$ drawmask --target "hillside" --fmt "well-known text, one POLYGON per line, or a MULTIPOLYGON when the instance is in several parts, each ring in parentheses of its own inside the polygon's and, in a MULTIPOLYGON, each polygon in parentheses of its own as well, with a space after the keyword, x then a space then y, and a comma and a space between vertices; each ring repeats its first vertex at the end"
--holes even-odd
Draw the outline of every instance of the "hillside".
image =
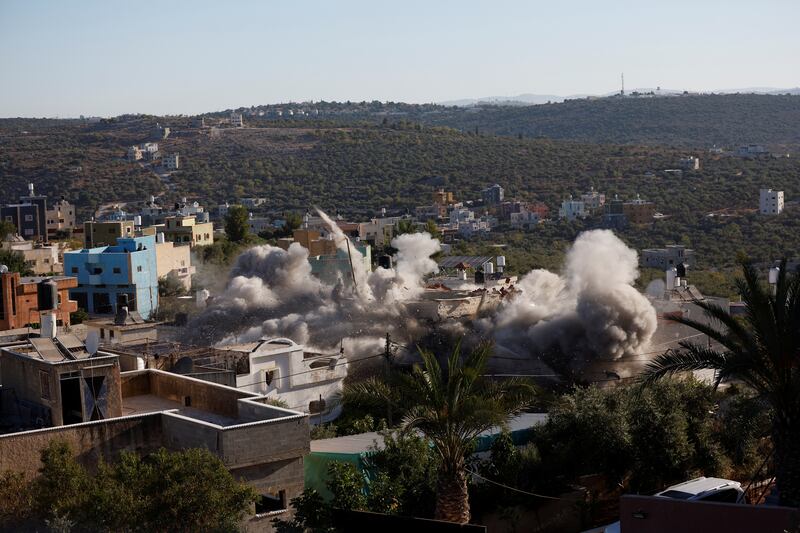
MULTIPOLYGON (((248 108, 242 111, 263 111, 267 118, 275 118, 278 110, 283 111, 282 119, 287 120, 286 110, 308 108, 316 110, 315 118, 349 122, 364 120, 376 123, 387 117, 390 122, 403 119, 425 124, 447 126, 466 131, 512 136, 538 137, 596 143, 637 144, 655 144, 694 148, 707 148, 714 145, 734 147, 741 144, 761 143, 777 151, 797 151, 800 146, 800 95, 726 94, 722 95, 691 95, 652 98, 643 97, 576 99, 558 103, 539 105, 483 105, 468 108, 451 106, 423 105, 371 102, 337 104, 322 102, 311 104, 289 104, 248 108)), ((303 121, 304 117, 293 116, 289 121, 303 121)))
MULTIPOLYGON (((318 123, 316 127, 272 127, 217 130, 216 134, 186 127, 183 119, 169 119, 175 133, 160 143, 162 151, 181 153, 184 167, 164 181, 141 165, 122 160, 126 146, 146 140, 156 118, 137 117, 96 124, 67 121, 0 122, 0 199, 13 202, 31 180, 40 191, 55 197, 61 195, 78 204, 80 217, 88 217, 102 203, 117 201, 140 202, 150 194, 162 195, 167 203, 185 195, 211 207, 244 196, 266 196, 268 211, 305 210, 314 206, 360 219, 379 213, 381 206, 398 213, 429 202, 431 192, 440 186, 453 191, 461 201, 479 197, 481 189, 496 182, 505 186, 507 197, 546 202, 554 215, 565 196, 580 193, 593 186, 611 197, 633 198, 637 194, 656 203, 658 210, 670 217, 647 230, 639 228, 626 231, 624 237, 640 247, 675 242, 704 246, 710 264, 730 264, 739 249, 766 259, 785 250, 800 250, 800 237, 794 213, 768 220, 745 212, 757 206, 759 188, 767 186, 785 190, 788 202, 800 196, 800 158, 749 160, 655 146, 588 144, 554 140, 475 135, 444 128, 419 127, 408 123, 343 127, 318 123), (679 178, 667 178, 661 171, 675 166, 679 157, 691 153, 701 157, 702 169, 679 178), (711 211, 726 210, 735 216, 707 217, 711 211)), ((546 248, 554 241, 568 241, 582 228, 591 227, 591 222, 584 225, 558 225, 531 235, 546 248)))

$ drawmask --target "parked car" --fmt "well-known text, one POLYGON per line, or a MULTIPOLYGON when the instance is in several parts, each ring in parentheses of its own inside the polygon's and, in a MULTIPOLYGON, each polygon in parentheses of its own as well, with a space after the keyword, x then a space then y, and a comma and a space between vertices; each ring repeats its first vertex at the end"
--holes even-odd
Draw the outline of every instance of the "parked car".
MULTIPOLYGON (((691 501, 718 502, 727 503, 744 503, 745 494, 740 482, 719 478, 700 477, 671 486, 664 490, 655 494, 654 496, 691 501)), ((592 530, 592 533, 620 533, 620 522, 616 522, 603 528, 592 530)))

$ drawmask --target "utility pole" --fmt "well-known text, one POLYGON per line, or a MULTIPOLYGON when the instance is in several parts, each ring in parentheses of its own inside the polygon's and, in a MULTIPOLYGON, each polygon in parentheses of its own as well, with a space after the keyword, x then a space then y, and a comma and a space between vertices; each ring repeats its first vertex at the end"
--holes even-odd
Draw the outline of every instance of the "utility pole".
POLYGON ((621 73, 621 88, 620 95, 623 96, 625 95, 624 86, 624 73, 621 73))
MULTIPOLYGON (((390 335, 387 331, 386 336, 385 350, 384 354, 385 360, 385 382, 389 387, 391 376, 391 367, 392 361, 391 346, 390 335)), ((387 425, 392 428, 392 412, 391 399, 390 395, 387 399, 387 425)))

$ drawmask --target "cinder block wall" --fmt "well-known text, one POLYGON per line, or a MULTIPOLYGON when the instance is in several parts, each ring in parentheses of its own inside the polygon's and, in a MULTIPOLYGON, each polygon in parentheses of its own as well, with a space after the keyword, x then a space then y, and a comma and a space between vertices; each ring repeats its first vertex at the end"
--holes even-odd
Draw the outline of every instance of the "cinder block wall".
POLYGON ((107 461, 115 461, 122 451, 131 451, 143 454, 151 453, 162 446, 161 413, 127 417, 11 434, 0 436, 0 471, 8 470, 23 472, 29 479, 36 476, 41 465, 40 457, 41 451, 54 439, 64 440, 71 446, 79 463, 89 468, 94 468, 101 457, 107 461))

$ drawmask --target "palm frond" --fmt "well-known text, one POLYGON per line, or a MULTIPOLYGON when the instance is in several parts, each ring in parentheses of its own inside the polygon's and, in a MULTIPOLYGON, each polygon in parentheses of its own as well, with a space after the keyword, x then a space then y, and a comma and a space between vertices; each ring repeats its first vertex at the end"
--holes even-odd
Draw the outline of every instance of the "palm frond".
POLYGON ((683 372, 708 369, 724 370, 729 362, 726 354, 713 349, 694 344, 688 344, 685 350, 670 350, 657 356, 647 364, 641 376, 643 384, 651 384, 659 379, 683 372))

